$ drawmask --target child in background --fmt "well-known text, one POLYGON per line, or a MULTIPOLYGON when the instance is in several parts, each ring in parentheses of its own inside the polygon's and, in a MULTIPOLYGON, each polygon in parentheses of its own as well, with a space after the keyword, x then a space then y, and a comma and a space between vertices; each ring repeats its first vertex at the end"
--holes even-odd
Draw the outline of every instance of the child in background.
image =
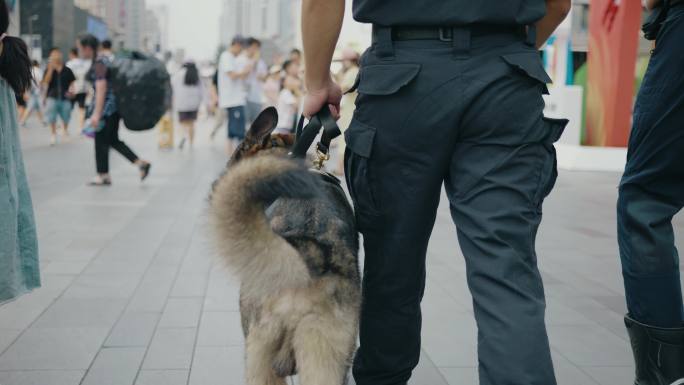
POLYGON ((273 106, 277 106, 281 86, 282 78, 282 67, 274 65, 270 68, 268 76, 264 84, 263 88, 265 99, 265 107, 273 106))
POLYGON ((299 69, 299 64, 292 61, 286 61, 283 65, 283 69, 285 73, 282 83, 281 90, 279 94, 277 106, 278 116, 278 124, 275 133, 292 133, 295 127, 302 93, 302 84, 298 77, 299 69))

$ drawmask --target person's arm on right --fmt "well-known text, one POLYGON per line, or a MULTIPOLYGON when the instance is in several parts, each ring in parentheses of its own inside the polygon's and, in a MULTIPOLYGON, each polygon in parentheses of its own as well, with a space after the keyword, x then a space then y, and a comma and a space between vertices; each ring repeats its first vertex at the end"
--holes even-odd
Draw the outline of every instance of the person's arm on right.
POLYGON ((538 49, 542 47, 548 39, 568 15, 572 7, 571 0, 546 0, 546 15, 536 24, 537 30, 537 37, 536 46, 538 49))
POLYGON ((651 10, 658 6, 662 3, 662 0, 647 0, 646 3, 646 8, 650 10, 651 10))
POLYGON ((334 82, 330 73, 330 69, 332 58, 342 26, 345 8, 345 0, 303 0, 302 7, 302 31, 305 68, 305 84, 306 94, 303 111, 304 115, 310 117, 322 109, 326 104, 332 107, 332 114, 339 119, 339 111, 342 94, 340 87, 334 82))

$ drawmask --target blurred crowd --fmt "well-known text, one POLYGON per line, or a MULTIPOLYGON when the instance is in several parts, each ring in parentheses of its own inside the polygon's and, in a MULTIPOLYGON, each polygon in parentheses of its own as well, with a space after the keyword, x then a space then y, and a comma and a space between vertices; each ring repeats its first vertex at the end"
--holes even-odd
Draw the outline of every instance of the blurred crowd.
MULTIPOLYGON (((227 151, 229 155, 238 143, 244 138, 246 129, 264 108, 271 106, 277 108, 279 119, 276 130, 280 133, 289 133, 294 132, 299 119, 304 91, 303 75, 305 70, 300 49, 292 49, 286 56, 274 55, 268 63, 262 54, 262 42, 253 37, 245 38, 238 36, 233 38, 229 47, 221 53, 217 63, 203 79, 202 73, 208 73, 206 69, 198 68, 198 64, 191 60, 185 61, 181 66, 170 61, 166 68, 172 75, 175 114, 184 130, 184 135, 178 142, 178 147, 183 148, 186 143, 193 144, 196 120, 200 111, 203 107, 214 122, 211 137, 214 137, 221 128, 227 127, 227 151)), ((346 91, 352 89, 358 75, 359 55, 355 50, 348 48, 342 50, 336 61, 336 79, 346 91)), ((350 91, 343 99, 340 127, 347 127, 354 109, 355 93, 350 91)), ((344 143, 338 143, 339 152, 344 150, 344 143)), ((342 166, 340 162, 335 171, 341 172, 342 166)))

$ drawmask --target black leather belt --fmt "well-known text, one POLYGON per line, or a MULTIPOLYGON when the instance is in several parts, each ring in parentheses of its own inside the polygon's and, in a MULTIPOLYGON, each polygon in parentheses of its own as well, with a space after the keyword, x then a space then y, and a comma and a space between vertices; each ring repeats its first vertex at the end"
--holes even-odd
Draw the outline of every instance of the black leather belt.
POLYGON ((478 25, 477 25, 473 25, 458 27, 443 27, 421 26, 397 26, 391 28, 392 40, 398 41, 415 40, 429 40, 452 41, 454 28, 460 28, 469 30, 471 36, 476 36, 492 34, 525 34, 525 26, 478 25))

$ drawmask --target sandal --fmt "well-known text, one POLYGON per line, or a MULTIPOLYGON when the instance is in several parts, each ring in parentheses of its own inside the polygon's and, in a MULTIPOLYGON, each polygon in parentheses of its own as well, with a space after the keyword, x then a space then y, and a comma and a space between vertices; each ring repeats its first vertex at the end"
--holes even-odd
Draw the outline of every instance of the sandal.
POLYGON ((148 176, 150 171, 151 165, 150 163, 145 163, 139 167, 141 172, 141 181, 144 181, 148 176))

